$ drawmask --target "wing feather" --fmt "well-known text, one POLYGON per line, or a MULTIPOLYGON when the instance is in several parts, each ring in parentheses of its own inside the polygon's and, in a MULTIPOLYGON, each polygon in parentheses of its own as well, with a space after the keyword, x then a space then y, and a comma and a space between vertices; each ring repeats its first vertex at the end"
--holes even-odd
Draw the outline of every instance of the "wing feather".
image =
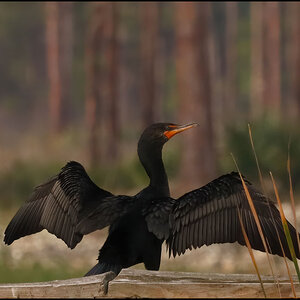
MULTIPOLYGON (((206 233, 206 244, 207 246, 212 244, 212 216, 213 218, 212 214, 208 213, 206 217, 207 222, 206 233)), ((209 208, 209 205, 208 206, 209 208)))
POLYGON ((81 240, 83 235, 109 225, 114 220, 126 212, 126 205, 131 209, 131 204, 135 202, 134 197, 114 196, 111 193, 100 188, 90 179, 82 165, 75 161, 71 161, 64 166, 58 175, 53 177, 47 182, 36 187, 29 198, 17 212, 8 225, 5 231, 4 243, 10 244, 15 240, 27 235, 33 234, 45 229, 62 239, 70 248, 74 248, 81 240))
MULTIPOLYGON (((169 254, 173 253, 174 256, 184 254, 185 250, 215 243, 230 243, 237 242, 245 246, 245 242, 238 216, 238 209, 240 212, 244 226, 251 245, 255 250, 265 251, 258 229, 250 208, 239 174, 233 172, 218 178, 199 189, 187 193, 175 201, 172 211, 172 215, 174 219, 173 225, 170 230, 170 235, 167 240, 167 244, 169 248, 169 254)), ((251 183, 245 179, 246 184, 259 217, 260 223, 269 246, 269 251, 278 255, 283 256, 281 248, 277 237, 276 230, 278 231, 286 256, 291 259, 291 255, 288 246, 284 233, 279 212, 274 203, 255 189, 251 183)), ((297 233, 294 227, 288 223, 297 257, 300 258, 300 253, 297 243, 297 233)))
POLYGON ((193 246, 196 250, 197 245, 200 243, 201 243, 202 238, 201 225, 201 221, 199 222, 198 223, 195 219, 195 228, 196 228, 193 242, 193 246))

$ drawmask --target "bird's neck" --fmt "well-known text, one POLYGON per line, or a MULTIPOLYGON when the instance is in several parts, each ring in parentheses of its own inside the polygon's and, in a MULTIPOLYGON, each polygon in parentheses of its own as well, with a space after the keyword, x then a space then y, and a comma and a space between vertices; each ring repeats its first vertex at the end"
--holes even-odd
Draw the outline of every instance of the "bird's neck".
POLYGON ((144 144, 138 147, 138 154, 141 162, 146 172, 150 179, 149 187, 152 191, 152 194, 158 196, 163 196, 167 197, 170 196, 169 188, 168 179, 163 162, 162 157, 162 145, 153 147, 144 144))

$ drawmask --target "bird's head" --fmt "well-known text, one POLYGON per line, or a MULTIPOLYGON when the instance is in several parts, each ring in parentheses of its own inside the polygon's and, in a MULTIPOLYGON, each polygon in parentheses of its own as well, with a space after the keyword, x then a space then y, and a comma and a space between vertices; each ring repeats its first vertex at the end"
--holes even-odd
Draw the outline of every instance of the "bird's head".
POLYGON ((198 123, 192 123, 184 125, 179 125, 172 123, 154 123, 145 129, 141 136, 139 143, 139 144, 143 143, 144 144, 151 145, 162 146, 171 138, 175 135, 179 133, 199 125, 198 123))
POLYGON ((194 127, 198 125, 197 123, 193 123, 184 125, 179 125, 172 123, 155 123, 146 128, 142 134, 139 140, 138 145, 138 155, 141 162, 144 167, 146 172, 150 179, 150 185, 143 192, 143 196, 149 194, 149 187, 150 189, 150 195, 163 195, 170 196, 167 176, 164 167, 162 159, 162 149, 164 144, 171 138, 175 135, 179 133, 194 127))

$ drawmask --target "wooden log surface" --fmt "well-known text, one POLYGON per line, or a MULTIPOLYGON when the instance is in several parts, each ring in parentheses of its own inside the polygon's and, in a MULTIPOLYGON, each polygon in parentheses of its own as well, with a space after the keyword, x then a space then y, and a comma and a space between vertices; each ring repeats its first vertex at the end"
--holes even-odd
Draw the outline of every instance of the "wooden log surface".
MULTIPOLYGON (((126 297, 171 298, 218 298, 259 298, 264 297, 261 286, 255 274, 216 274, 181 272, 152 271, 129 269, 124 269, 116 278, 110 281, 115 276, 110 272, 94 276, 64 280, 56 280, 47 282, 3 284, 0 284, 0 298, 120 298, 126 297), (106 283, 110 280, 107 296, 104 294, 106 283)), ((293 295, 290 282, 287 277, 277 277, 278 282, 275 285, 273 276, 262 276, 264 288, 268 297, 293 297, 293 295), (278 286, 280 290, 279 295, 278 286)), ((298 297, 300 295, 300 287, 297 278, 293 276, 295 289, 298 297)))

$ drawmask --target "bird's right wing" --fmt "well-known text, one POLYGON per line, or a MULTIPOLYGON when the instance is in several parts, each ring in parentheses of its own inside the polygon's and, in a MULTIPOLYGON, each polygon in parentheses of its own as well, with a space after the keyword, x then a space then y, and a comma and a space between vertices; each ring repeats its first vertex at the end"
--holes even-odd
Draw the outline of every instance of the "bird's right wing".
MULTIPOLYGON (((245 241, 240 223, 239 214, 252 248, 265 252, 265 249, 249 204, 240 178, 237 173, 231 173, 220 177, 200 188, 190 192, 177 199, 170 216, 172 220, 171 224, 170 236, 167 241, 170 253, 174 255, 185 253, 185 250, 199 247, 216 243, 228 243, 237 242, 245 246, 245 241)), ((266 241, 268 251, 273 254, 283 256, 282 250, 278 237, 280 238, 285 254, 288 258, 292 259, 285 235, 279 211, 273 202, 262 194, 249 182, 245 180, 246 185, 253 201, 266 241)), ((289 228, 297 257, 300 258, 300 254, 297 242, 297 233, 294 227, 288 222, 289 228)))
POLYGON ((121 196, 113 196, 111 193, 100 188, 90 179, 82 165, 77 162, 72 161, 62 168, 61 172, 45 183, 35 188, 31 196, 18 211, 5 230, 4 242, 9 245, 15 240, 27 235, 33 234, 45 229, 62 239, 70 248, 74 248, 81 240, 84 234, 103 228, 111 223, 118 216, 125 205, 126 201, 132 200, 121 196))
POLYGON ((163 197, 159 198, 154 198, 151 202, 146 204, 142 211, 144 217, 147 224, 148 230, 154 234, 158 239, 165 240, 169 239, 170 233, 170 229, 173 226, 172 222, 172 218, 170 218, 176 200, 170 197, 163 197))

